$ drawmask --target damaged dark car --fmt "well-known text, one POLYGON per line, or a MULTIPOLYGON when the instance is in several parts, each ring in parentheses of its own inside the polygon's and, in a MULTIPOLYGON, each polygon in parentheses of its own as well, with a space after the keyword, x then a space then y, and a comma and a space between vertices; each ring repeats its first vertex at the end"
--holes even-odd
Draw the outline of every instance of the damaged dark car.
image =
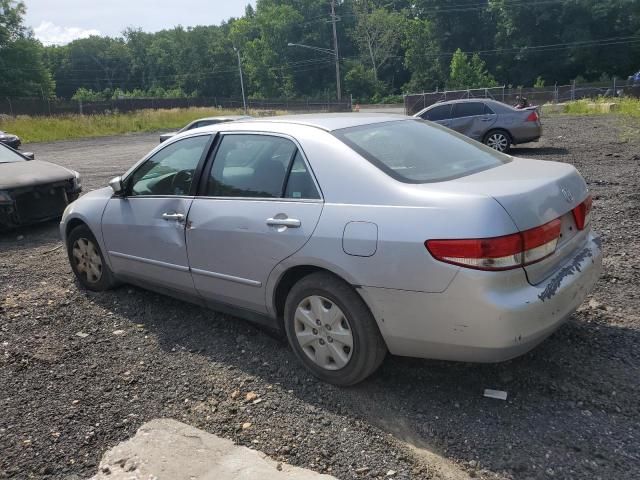
POLYGON ((0 132, 0 143, 3 144, 7 145, 15 149, 16 149, 21 145, 21 141, 19 137, 15 135, 1 131, 0 132))
POLYGON ((0 231, 11 229, 16 227, 44 221, 60 217, 67 205, 77 199, 81 191, 81 181, 79 173, 48 162, 33 160, 0 143, 0 231))

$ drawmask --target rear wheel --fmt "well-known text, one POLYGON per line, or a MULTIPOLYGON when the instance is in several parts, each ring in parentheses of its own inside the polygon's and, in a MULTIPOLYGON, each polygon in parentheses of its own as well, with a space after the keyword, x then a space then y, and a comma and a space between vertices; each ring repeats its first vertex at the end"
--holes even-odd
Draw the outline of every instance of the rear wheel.
POLYGON ((67 240, 67 250, 70 263, 73 271, 76 277, 83 287, 95 291, 102 291, 110 289, 116 286, 117 282, 111 271, 106 263, 97 241, 88 227, 83 224, 74 228, 70 233, 67 240))
POLYGON ((300 361, 316 376, 326 382, 342 386, 353 385, 363 380, 374 372, 382 362, 386 354, 386 347, 373 317, 363 300, 351 286, 329 273, 319 272, 305 277, 292 287, 287 298, 285 306, 285 328, 289 342, 300 361))
POLYGON ((488 146, 500 152, 507 152, 511 148, 512 142, 511 135, 510 137, 509 133, 503 130, 492 130, 485 136, 484 143, 488 146))

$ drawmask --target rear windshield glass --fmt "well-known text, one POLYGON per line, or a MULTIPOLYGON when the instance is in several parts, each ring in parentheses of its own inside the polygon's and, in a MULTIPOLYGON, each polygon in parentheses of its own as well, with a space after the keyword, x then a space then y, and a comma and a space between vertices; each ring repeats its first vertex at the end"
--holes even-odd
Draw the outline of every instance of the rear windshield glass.
POLYGON ((10 163, 14 162, 25 161, 25 159, 8 148, 4 146, 0 145, 0 163, 10 163))
POLYGON ((423 183, 444 181, 472 174, 498 166, 511 161, 509 157, 453 131, 435 124, 416 119, 412 120, 386 122, 336 130, 334 135, 379 168, 395 179, 408 183, 423 183))

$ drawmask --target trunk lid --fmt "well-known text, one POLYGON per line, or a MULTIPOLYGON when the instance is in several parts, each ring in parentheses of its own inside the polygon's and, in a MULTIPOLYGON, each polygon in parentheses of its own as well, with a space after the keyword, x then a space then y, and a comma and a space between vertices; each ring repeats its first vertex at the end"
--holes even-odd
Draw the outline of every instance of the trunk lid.
POLYGON ((579 232, 571 211, 588 197, 586 182, 573 166, 557 162, 513 158, 512 162, 482 172, 439 184, 438 188, 449 191, 453 188, 461 193, 483 194, 494 198, 504 209, 511 218, 519 231, 529 230, 559 218, 562 222, 561 236, 555 253, 543 261, 524 267, 530 283, 538 284, 552 274, 565 259, 585 242, 589 227, 579 232))

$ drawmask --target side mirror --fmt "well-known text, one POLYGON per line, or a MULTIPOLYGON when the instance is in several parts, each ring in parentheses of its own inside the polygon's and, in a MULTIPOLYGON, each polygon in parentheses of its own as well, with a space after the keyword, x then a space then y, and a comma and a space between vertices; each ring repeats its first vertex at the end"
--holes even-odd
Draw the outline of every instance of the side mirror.
POLYGON ((124 193, 124 189, 122 181, 122 178, 119 176, 114 178, 109 181, 109 185, 112 189, 116 195, 121 195, 124 193))
POLYGON ((29 160, 34 160, 35 158, 35 154, 32 152, 21 152, 23 156, 27 158, 29 160))

